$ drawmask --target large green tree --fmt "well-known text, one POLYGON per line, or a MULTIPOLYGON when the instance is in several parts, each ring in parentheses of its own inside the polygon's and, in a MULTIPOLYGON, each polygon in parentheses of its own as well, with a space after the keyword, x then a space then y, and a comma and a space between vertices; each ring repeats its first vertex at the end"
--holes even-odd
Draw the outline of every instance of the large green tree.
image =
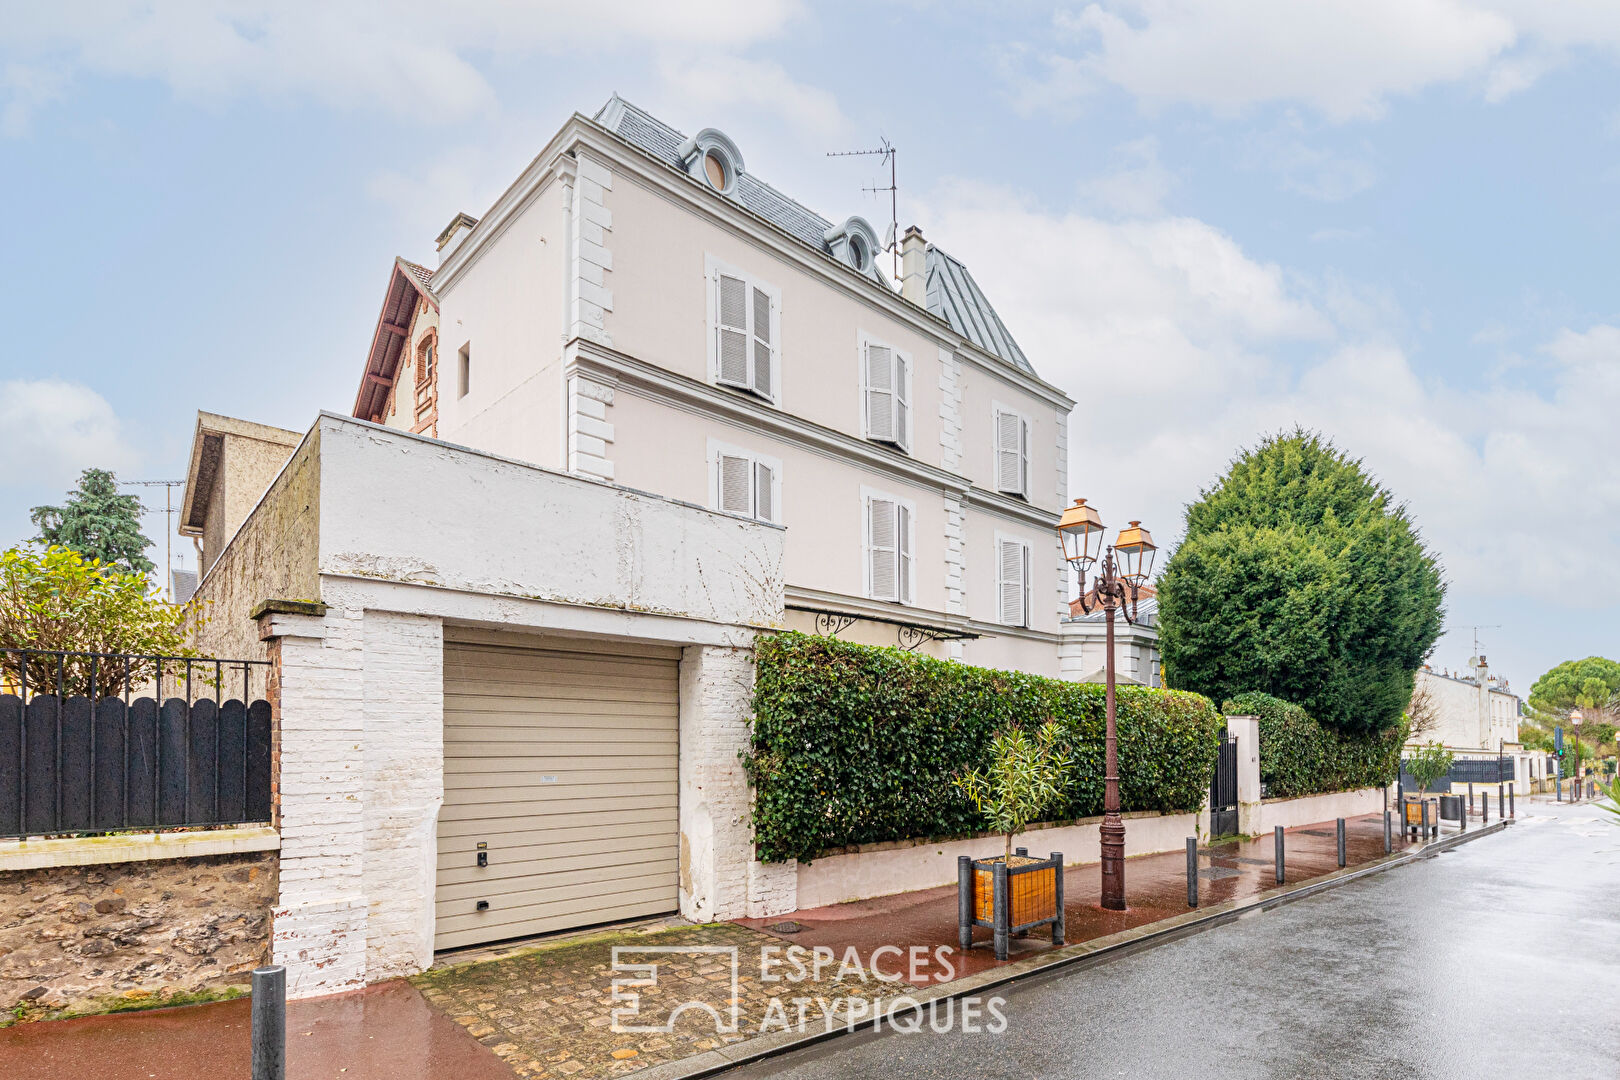
POLYGON ((1413 692, 1414 675, 1440 635, 1445 587, 1435 556, 1427 550, 1406 510, 1355 461, 1316 435, 1299 429, 1267 438, 1237 458, 1225 476, 1187 508, 1185 535, 1159 582, 1161 648, 1170 685, 1223 701, 1249 691, 1263 691, 1300 705, 1321 723, 1348 733, 1385 729, 1399 723, 1413 692))
POLYGON ((40 530, 37 541, 45 545, 63 547, 106 565, 141 574, 150 574, 155 566, 143 553, 152 543, 143 532, 140 520, 142 506, 138 496, 119 494, 114 473, 91 467, 83 472, 77 487, 62 506, 36 506, 31 511, 31 520, 40 530))
POLYGON ((1549 670, 1535 682, 1530 691, 1529 702, 1533 710, 1561 717, 1577 707, 1589 714, 1591 719, 1600 723, 1607 721, 1618 711, 1620 690, 1620 663, 1601 657, 1593 656, 1580 660, 1566 661, 1549 670))

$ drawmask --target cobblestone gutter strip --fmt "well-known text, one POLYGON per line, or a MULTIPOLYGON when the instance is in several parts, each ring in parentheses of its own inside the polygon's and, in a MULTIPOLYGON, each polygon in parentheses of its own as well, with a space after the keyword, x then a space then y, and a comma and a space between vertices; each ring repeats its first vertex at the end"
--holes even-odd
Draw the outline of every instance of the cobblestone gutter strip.
MULTIPOLYGON (((1256 913, 1435 855, 1468 842, 1503 830, 1512 822, 1500 820, 1490 825, 1448 835, 1419 847, 1383 857, 1361 866, 1339 870, 1296 885, 1275 888, 1254 896, 1204 908, 1100 938, 1034 956, 943 984, 913 990, 905 996, 925 1007, 934 1002, 985 994, 991 990, 1069 969, 1104 963, 1256 913)), ((872 1027, 875 1020, 887 1019, 890 1010, 884 1009, 878 1017, 826 1031, 773 1033, 708 1049, 694 1056, 639 1069, 628 1075, 635 1080, 694 1080, 872 1027)))

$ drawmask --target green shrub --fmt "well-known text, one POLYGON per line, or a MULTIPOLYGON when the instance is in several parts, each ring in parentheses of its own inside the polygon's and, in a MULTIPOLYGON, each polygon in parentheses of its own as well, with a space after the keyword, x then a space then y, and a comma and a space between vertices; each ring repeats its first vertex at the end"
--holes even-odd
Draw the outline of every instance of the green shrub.
MULTIPOLYGON (((758 640, 752 743, 744 762, 757 791, 753 817, 757 856, 764 861, 805 860, 851 845, 909 838, 958 836, 987 830, 989 822, 964 796, 954 780, 969 770, 985 767, 993 735, 1014 726, 1032 728, 1052 719, 1060 728, 1060 751, 1072 763, 1054 821, 1101 814, 1104 784, 1104 688, 939 660, 895 649, 864 646, 824 637, 785 632, 758 640)), ((1182 692, 1125 686, 1118 691, 1117 708, 1122 809, 1183 812, 1201 808, 1211 780, 1223 721, 1206 698, 1182 692)))
POLYGON ((1259 718, 1259 752, 1261 780, 1269 797, 1290 797, 1379 786, 1394 780, 1407 730, 1406 723, 1381 731, 1355 736, 1341 735, 1319 724, 1299 706, 1262 692, 1249 692, 1224 703, 1222 711, 1228 715, 1253 715, 1259 718))

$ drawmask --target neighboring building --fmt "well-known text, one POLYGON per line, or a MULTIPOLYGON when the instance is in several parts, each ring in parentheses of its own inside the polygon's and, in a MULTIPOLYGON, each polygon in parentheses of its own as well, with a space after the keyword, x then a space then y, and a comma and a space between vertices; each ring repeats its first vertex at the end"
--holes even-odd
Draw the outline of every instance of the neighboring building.
POLYGON ((198 550, 198 577, 204 577, 302 439, 301 433, 199 411, 177 532, 192 539, 198 550))
POLYGON ((172 569, 170 575, 170 597, 172 603, 183 605, 189 602, 196 591, 198 581, 197 572, 181 569, 172 569))
MULTIPOLYGON (((1157 687, 1162 685, 1162 660, 1159 653, 1157 635, 1157 595, 1153 585, 1140 586, 1133 623, 1117 610, 1115 616, 1116 683, 1157 687)), ((1061 678, 1073 681, 1100 683, 1105 682, 1106 638, 1106 614, 1097 606, 1094 589, 1088 594, 1094 609, 1088 615, 1078 598, 1069 604, 1070 615, 1063 621, 1059 651, 1061 678)))
POLYGON ((1415 734, 1408 744, 1438 741, 1451 748, 1495 751, 1505 744, 1517 744, 1521 700, 1509 690, 1506 680, 1489 674, 1486 657, 1471 658, 1468 674, 1435 671, 1427 665, 1417 672, 1413 709, 1430 717, 1426 729, 1415 734))
MULTIPOLYGON (((418 434, 437 436, 438 386, 438 303, 430 288, 433 271, 401 258, 396 258, 352 413, 357 417, 418 434)), ((456 228, 466 215, 458 215, 456 228)))
POLYGON ((831 223, 748 172, 740 148, 714 128, 686 136, 615 96, 592 119, 576 114, 480 220, 460 213, 440 237, 440 265, 434 272, 397 261, 353 415, 498 454, 787 528, 785 626, 879 644, 900 644, 977 664, 1057 675, 1060 616, 1067 615, 1067 578, 1055 527, 1066 497, 1067 396, 1040 378, 966 267, 910 229, 903 240, 904 281, 897 291, 880 270, 878 234, 859 216, 831 223))
POLYGON ((1438 741, 1452 751, 1459 763, 1452 771, 1453 787, 1479 776, 1478 782, 1494 787, 1498 776, 1510 776, 1515 789, 1524 794, 1545 777, 1545 756, 1524 750, 1517 734, 1522 701, 1510 691, 1507 681, 1489 673, 1486 656, 1471 657, 1467 674, 1437 671, 1428 665, 1418 671, 1410 713, 1421 727, 1408 738, 1407 748, 1438 741))

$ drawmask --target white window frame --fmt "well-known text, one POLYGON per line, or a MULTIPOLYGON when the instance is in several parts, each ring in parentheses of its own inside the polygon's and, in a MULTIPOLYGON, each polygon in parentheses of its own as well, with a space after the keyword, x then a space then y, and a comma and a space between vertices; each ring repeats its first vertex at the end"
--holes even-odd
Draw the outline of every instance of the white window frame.
POLYGON ((705 255, 705 277, 707 342, 709 380, 712 385, 745 393, 759 400, 779 406, 782 392, 781 363, 781 316, 782 300, 780 290, 755 276, 711 255, 705 255), (719 330, 719 278, 722 274, 742 280, 749 288, 747 307, 749 358, 749 379, 747 384, 721 380, 720 371, 719 330), (769 332, 769 342, 771 350, 770 377, 770 394, 760 392, 755 385, 755 337, 753 293, 756 289, 770 297, 771 314, 769 332))
POLYGON ((862 486, 861 539, 863 594, 866 598, 916 607, 916 534, 917 518, 915 501, 890 493, 862 486), (906 511, 906 523, 903 533, 899 530, 897 521, 895 561, 897 590, 894 596, 875 596, 872 572, 872 521, 873 505, 877 500, 895 504, 898 519, 900 507, 906 511), (904 573, 902 574, 902 554, 904 558, 904 573))
POLYGON ((859 387, 860 430, 865 439, 898 449, 910 455, 916 425, 916 412, 913 393, 915 366, 912 354, 864 331, 857 333, 857 383, 859 387), (874 346, 890 350, 892 363, 897 367, 903 365, 903 376, 895 382, 891 395, 891 424, 898 424, 900 411, 904 409, 905 419, 904 438, 892 438, 873 434, 870 421, 867 353, 874 346))
POLYGON ((724 456, 743 458, 750 462, 750 502, 755 511, 743 516, 750 519, 778 525, 782 523, 782 465, 780 459, 748 450, 710 438, 707 445, 707 457, 709 496, 709 505, 719 513, 736 514, 724 508, 721 495, 720 458, 724 456), (758 513, 757 469, 760 465, 769 469, 772 477, 770 500, 771 515, 762 517, 758 513))
POLYGON ((1031 447, 1033 439, 1033 424, 1029 414, 1000 402, 992 402, 991 423, 991 488, 1000 493, 1031 500, 1031 447), (1015 491, 1001 486, 1001 456, 1003 451, 1000 440, 1001 417, 1005 415, 1016 417, 1020 424, 1020 487, 1015 491))
POLYGON ((995 536, 995 546, 994 551, 996 588, 994 601, 995 605, 995 620, 996 624, 1023 628, 1030 628, 1030 600, 1033 592, 1030 579, 1033 565, 1031 544, 1024 536, 996 531, 995 536), (1022 620, 1016 622, 1007 620, 1003 604, 1003 593, 1006 582, 1003 573, 1002 553, 1004 544, 1017 544, 1023 551, 1022 620))

